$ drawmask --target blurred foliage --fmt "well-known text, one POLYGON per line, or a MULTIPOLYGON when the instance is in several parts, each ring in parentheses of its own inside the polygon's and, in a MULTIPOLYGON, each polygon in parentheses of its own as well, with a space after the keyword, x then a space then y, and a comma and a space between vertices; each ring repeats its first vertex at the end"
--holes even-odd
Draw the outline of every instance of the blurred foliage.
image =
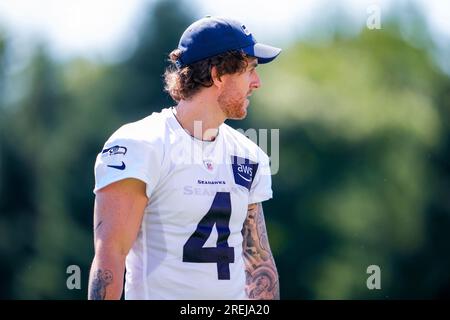
POLYGON ((427 51, 415 47, 401 37, 399 30, 393 24, 390 29, 379 31, 364 31, 356 38, 343 38, 338 35, 327 45, 298 44, 284 53, 279 62, 265 68, 262 74, 267 90, 263 90, 257 95, 259 112, 254 113, 256 123, 281 128, 280 163, 280 174, 274 177, 275 201, 269 204, 280 233, 284 233, 284 240, 277 249, 282 276, 294 271, 295 282, 289 276, 280 283, 289 297, 329 298, 430 298, 448 295, 450 279, 445 271, 450 265, 448 241, 442 239, 449 224, 448 118, 450 108, 448 76, 441 73, 431 62, 427 51), (382 272, 382 290, 370 292, 365 286, 366 268, 372 264, 380 265, 382 272), (434 280, 429 280, 429 273, 433 274, 434 280), (282 201, 279 196, 286 195, 282 201))
MULTIPOLYGON (((394 17, 379 30, 366 30, 354 36, 343 36, 338 32, 327 42, 298 42, 285 49, 275 63, 260 67, 263 88, 254 95, 248 119, 241 122, 231 122, 235 128, 280 128, 280 170, 273 178, 274 199, 264 204, 271 243, 280 274, 282 299, 365 299, 450 297, 450 171, 450 78, 436 67, 424 45, 429 38, 418 17, 410 30, 421 30, 416 43, 410 32, 406 37, 400 17, 394 17), (366 288, 367 266, 380 265, 382 274, 382 290, 371 290, 366 288)), ((54 61, 43 45, 37 47, 28 66, 13 78, 6 70, 11 60, 8 56, 8 38, 0 31, 0 298, 25 299, 84 299, 87 295, 87 278, 92 256, 93 167, 96 155, 112 132, 126 122, 133 121, 173 103, 162 91, 162 77, 168 53, 176 47, 180 34, 194 18, 187 7, 174 0, 160 2, 149 7, 149 14, 142 24, 139 45, 127 60, 114 64, 102 64, 80 59, 61 64, 54 61), (66 286, 66 267, 73 264, 80 265, 82 272, 82 290, 68 290, 66 286), (12 102, 6 102, 4 88, 7 75, 20 86, 21 98, 12 102)))

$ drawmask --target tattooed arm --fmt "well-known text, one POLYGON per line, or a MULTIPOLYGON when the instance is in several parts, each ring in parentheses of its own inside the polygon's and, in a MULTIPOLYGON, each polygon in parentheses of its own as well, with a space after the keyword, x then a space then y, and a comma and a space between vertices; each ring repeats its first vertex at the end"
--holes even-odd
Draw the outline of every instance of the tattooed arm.
POLYGON ((262 207, 262 203, 257 203, 248 205, 248 214, 242 231, 243 237, 243 248, 244 260, 246 267, 246 293, 250 299, 280 299, 279 290, 279 282, 277 269, 269 245, 262 207))
POLYGON ((145 188, 145 183, 139 180, 133 179, 125 179, 109 185, 97 192, 94 209, 94 238, 95 256, 92 263, 89 282, 88 298, 92 300, 120 299, 123 291, 123 281, 125 266, 125 258, 136 238, 140 227, 144 209, 148 201, 145 188))

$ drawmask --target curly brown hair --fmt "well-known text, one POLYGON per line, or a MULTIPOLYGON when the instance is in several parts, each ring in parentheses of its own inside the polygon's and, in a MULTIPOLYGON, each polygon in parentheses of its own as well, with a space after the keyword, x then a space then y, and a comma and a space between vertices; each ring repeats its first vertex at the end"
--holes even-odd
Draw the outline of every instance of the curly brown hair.
POLYGON ((218 77, 227 74, 241 73, 245 71, 248 65, 247 56, 244 52, 236 50, 230 51, 199 61, 178 69, 175 64, 181 54, 181 49, 174 49, 169 55, 168 61, 172 63, 164 72, 165 91, 177 102, 181 100, 188 100, 194 96, 201 89, 205 87, 210 87, 214 84, 210 73, 214 65, 217 69, 218 77))

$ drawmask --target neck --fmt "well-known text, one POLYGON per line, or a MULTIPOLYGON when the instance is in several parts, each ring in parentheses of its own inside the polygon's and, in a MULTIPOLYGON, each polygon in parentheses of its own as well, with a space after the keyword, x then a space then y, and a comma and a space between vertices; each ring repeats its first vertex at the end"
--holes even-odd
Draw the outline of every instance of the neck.
POLYGON ((208 141, 213 141, 218 133, 218 128, 226 119, 217 102, 204 96, 198 94, 190 100, 181 100, 176 107, 175 115, 181 126, 192 136, 198 139, 208 141))

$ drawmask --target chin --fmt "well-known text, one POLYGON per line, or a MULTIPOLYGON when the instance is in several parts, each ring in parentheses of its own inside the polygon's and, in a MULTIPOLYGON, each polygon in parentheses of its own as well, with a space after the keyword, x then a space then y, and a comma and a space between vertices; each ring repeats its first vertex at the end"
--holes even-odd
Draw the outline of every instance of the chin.
POLYGON ((221 106, 221 107, 225 114, 227 119, 237 120, 241 120, 245 118, 247 115, 247 108, 249 104, 249 102, 246 98, 246 100, 238 102, 234 100, 234 103, 225 104, 221 106))
POLYGON ((244 119, 247 115, 247 110, 248 109, 244 108, 240 117, 240 119, 244 119))
POLYGON ((233 113, 229 119, 238 120, 242 120, 242 119, 246 118, 247 114, 247 110, 245 106, 244 106, 238 111, 233 112, 233 113))
POLYGON ((244 113, 244 114, 239 115, 235 117, 229 119, 236 120, 242 120, 246 118, 247 114, 248 113, 244 113))

